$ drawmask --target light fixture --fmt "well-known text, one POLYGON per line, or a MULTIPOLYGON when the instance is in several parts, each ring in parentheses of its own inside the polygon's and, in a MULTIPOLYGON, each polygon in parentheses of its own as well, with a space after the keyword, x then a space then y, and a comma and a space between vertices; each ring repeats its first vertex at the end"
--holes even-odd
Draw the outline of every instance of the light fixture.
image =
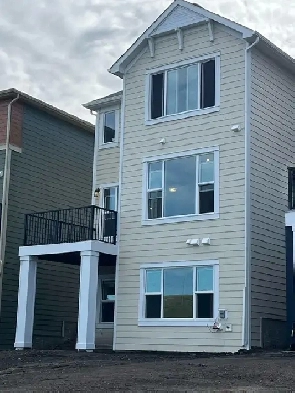
POLYGON ((94 192, 94 197, 97 198, 99 197, 100 193, 100 188, 96 188, 94 192))
POLYGON ((178 189, 174 187, 170 187, 169 190, 169 192, 176 192, 177 190, 178 189))

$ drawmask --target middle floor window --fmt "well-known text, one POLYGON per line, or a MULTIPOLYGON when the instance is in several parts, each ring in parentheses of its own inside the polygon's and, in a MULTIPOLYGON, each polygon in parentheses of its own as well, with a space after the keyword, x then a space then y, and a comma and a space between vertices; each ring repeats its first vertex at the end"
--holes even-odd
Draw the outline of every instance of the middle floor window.
POLYGON ((217 182, 218 174, 217 151, 212 151, 201 154, 196 154, 185 156, 160 160, 147 163, 146 196, 146 219, 154 219, 177 216, 182 216, 198 214, 217 213, 217 195, 218 191, 217 182))

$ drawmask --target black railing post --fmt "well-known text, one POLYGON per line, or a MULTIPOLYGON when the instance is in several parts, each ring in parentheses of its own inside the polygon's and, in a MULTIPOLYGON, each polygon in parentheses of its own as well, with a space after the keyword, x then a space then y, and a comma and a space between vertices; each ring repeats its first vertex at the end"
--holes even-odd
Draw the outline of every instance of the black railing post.
POLYGON ((28 245, 27 242, 27 236, 28 230, 27 226, 28 226, 29 215, 27 214, 25 214, 25 218, 24 222, 25 220, 24 236, 24 244, 25 246, 28 245))
POLYGON ((117 212, 114 212, 115 217, 114 221, 115 223, 115 227, 114 232, 115 230, 114 237, 114 242, 112 243, 116 244, 117 240, 117 222, 118 224, 117 216, 117 212))
POLYGON ((90 240, 94 240, 94 227, 95 211, 95 207, 93 204, 91 207, 90 214, 91 214, 89 226, 89 230, 88 235, 90 239, 90 240))

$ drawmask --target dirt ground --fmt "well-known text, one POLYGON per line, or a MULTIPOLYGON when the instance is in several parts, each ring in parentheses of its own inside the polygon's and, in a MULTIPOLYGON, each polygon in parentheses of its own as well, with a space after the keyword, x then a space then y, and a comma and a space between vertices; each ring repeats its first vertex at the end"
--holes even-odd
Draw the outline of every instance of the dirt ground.
POLYGON ((79 353, 71 351, 2 351, 0 355, 0 392, 88 392, 92 391, 101 392, 214 392, 265 392, 288 392, 295 391, 295 352, 268 352, 238 355, 203 356, 199 354, 185 354, 125 353, 98 352, 92 353, 79 353))

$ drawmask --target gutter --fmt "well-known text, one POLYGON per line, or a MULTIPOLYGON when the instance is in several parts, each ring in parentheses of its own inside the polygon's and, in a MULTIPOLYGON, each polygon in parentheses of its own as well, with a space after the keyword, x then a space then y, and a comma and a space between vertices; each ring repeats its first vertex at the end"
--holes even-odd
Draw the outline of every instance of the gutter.
POLYGON ((251 187, 250 181, 251 167, 251 133, 251 58, 251 54, 250 50, 259 42, 260 38, 258 36, 255 41, 251 45, 247 44, 245 51, 245 286, 243 290, 243 310, 242 333, 242 346, 248 350, 251 348, 251 187))
POLYGON ((11 131, 11 124, 12 104, 20 98, 20 94, 18 93, 16 98, 11 101, 8 106, 7 119, 6 145, 5 152, 5 161, 3 181, 2 198, 2 208, 1 223, 0 246, 0 315, 1 313, 1 307, 3 276, 3 267, 4 269, 6 243, 7 229, 8 205, 8 197, 10 181, 11 159, 10 137, 11 131))

